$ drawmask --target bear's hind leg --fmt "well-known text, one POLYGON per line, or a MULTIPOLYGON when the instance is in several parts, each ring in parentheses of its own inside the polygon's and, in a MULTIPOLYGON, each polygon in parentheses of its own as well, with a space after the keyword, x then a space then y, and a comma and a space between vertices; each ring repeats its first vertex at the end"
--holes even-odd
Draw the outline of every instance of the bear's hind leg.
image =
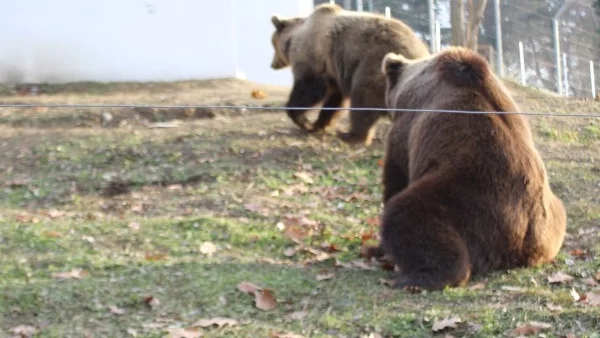
POLYGON ((455 229, 446 215, 443 207, 437 205, 435 187, 425 182, 417 182, 390 199, 384 208, 381 229, 381 244, 386 253, 390 254, 398 267, 400 272, 396 287, 400 288, 430 290, 440 290, 448 286, 459 286, 464 285, 469 281, 471 274, 471 265, 468 249, 462 237, 455 229))
POLYGON ((550 198, 550 202, 546 211, 546 222, 531 224, 524 241, 523 249, 523 253, 525 257, 526 264, 529 266, 534 266, 552 261, 558 253, 564 241, 566 229, 566 210, 562 201, 553 194, 550 198))
POLYGON ((321 110, 317 119, 314 124, 313 132, 318 132, 324 130, 329 126, 335 123, 340 116, 343 111, 344 99, 343 95, 339 91, 335 91, 330 94, 324 104, 322 108, 341 108, 337 110, 329 109, 321 110))
MULTIPOLYGON (((326 98, 327 94, 327 85, 325 79, 316 75, 306 74, 304 76, 295 80, 290 96, 286 105, 289 108, 309 108, 313 107, 326 98)), ((313 131, 313 125, 306 116, 309 109, 288 109, 287 114, 295 124, 304 130, 309 131, 313 131)))
MULTIPOLYGON (((362 143, 366 146, 371 145, 375 132, 375 125, 381 117, 388 115, 388 110, 370 110, 350 110, 350 130, 347 132, 338 132, 338 137, 343 141, 349 144, 357 144, 362 143)), ((353 90, 350 96, 351 104, 351 108, 385 108, 384 99, 385 88, 383 88, 381 83, 370 81, 353 90)), ((362 81, 356 80, 360 83, 362 81)))

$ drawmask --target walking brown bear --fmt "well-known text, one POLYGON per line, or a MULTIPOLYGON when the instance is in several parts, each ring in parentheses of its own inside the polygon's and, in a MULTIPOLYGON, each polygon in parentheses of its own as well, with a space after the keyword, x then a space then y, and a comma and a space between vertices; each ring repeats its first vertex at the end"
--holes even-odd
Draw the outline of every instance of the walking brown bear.
MULTIPOLYGON (((368 108, 385 108, 385 78, 380 70, 382 57, 389 52, 402 53, 407 59, 430 55, 427 47, 406 24, 398 20, 371 13, 346 11, 337 5, 321 4, 307 17, 281 18, 277 16, 272 16, 272 22, 276 29, 272 36, 272 44, 275 51, 271 67, 277 70, 291 66, 294 82, 286 107, 310 108, 320 104, 325 108, 343 108, 339 110, 321 110, 317 119, 313 124, 306 116, 308 111, 288 109, 287 114, 297 126, 309 132, 319 132, 334 124, 349 101, 351 107, 368 108)), ((346 132, 337 131, 340 139, 348 143, 370 145, 374 134, 374 126, 380 117, 387 115, 388 111, 368 110, 350 111, 350 130, 346 132)))
MULTIPOLYGON (((557 254, 564 240, 566 225, 566 212, 562 202, 551 192, 545 167, 533 142, 530 128, 524 116, 517 114, 492 114, 417 112, 402 112, 397 115, 389 133, 384 164, 384 203, 380 246, 368 248, 368 256, 391 256, 399 272, 396 284, 398 288, 437 290, 450 286, 464 286, 474 274, 484 274, 493 270, 532 266, 550 262, 557 254)), ((391 52, 382 59, 382 70, 387 79, 386 102, 390 108, 500 112, 517 112, 518 108, 505 87, 492 72, 487 62, 474 52, 458 46, 418 60, 410 60, 391 52)))

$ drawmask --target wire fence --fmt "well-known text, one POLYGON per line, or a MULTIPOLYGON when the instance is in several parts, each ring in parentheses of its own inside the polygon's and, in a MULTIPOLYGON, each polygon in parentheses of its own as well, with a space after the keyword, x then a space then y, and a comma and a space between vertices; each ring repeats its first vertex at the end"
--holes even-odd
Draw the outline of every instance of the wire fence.
POLYGON ((39 107, 48 108, 148 108, 171 109, 183 109, 187 108, 200 109, 230 109, 271 111, 300 110, 313 111, 326 110, 370 111, 389 112, 405 112, 409 113, 420 112, 445 113, 458 114, 484 114, 507 115, 549 116, 562 117, 571 117, 600 118, 600 113, 573 112, 567 113, 522 111, 483 111, 461 110, 429 109, 395 108, 353 107, 298 107, 276 106, 258 106, 236 105, 151 105, 129 104, 47 104, 43 103, 35 104, 24 104, 18 103, 12 104, 0 104, 0 108, 35 108, 39 107))
MULTIPOLYGON (((526 85, 553 92, 565 97, 596 98, 596 89, 599 83, 596 77, 600 70, 600 49, 599 18, 594 9, 592 0, 529 0, 525 2, 514 0, 489 0, 479 31, 479 52, 486 57, 500 75, 526 85)), ((429 43, 432 51, 449 46, 451 42, 450 0, 409 0, 405 1, 385 0, 334 0, 335 3, 349 9, 386 13, 405 22, 425 41, 429 43)), ((330 0, 314 0, 315 4, 330 2, 330 0)))

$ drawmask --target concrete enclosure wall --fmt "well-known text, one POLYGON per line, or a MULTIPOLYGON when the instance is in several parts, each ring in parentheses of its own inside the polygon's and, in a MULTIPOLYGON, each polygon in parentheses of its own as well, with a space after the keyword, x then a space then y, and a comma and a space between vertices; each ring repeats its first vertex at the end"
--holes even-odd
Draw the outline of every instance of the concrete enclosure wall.
POLYGON ((96 81, 164 81, 234 77, 245 77, 249 80, 277 85, 291 85, 290 69, 275 71, 270 68, 273 51, 270 40, 273 29, 270 18, 273 13, 284 15, 307 15, 313 8, 313 0, 113 0, 93 1, 71 0, 21 0, 4 2, 0 11, 0 83, 96 81))

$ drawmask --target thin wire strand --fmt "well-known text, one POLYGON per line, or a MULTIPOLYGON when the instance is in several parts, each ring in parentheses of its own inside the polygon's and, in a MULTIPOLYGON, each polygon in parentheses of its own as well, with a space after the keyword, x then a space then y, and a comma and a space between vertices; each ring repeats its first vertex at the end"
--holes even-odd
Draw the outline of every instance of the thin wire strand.
POLYGON ((484 111, 454 110, 432 109, 421 109, 362 107, 295 107, 273 106, 256 106, 234 105, 149 105, 127 104, 0 104, 0 108, 34 108, 38 107, 57 108, 151 108, 174 109, 188 108, 205 109, 235 109, 258 110, 335 110, 362 111, 401 112, 421 112, 444 113, 473 114, 519 115, 544 116, 571 117, 583 117, 600 118, 600 113, 583 113, 579 112, 575 113, 530 112, 506 112, 484 111))

